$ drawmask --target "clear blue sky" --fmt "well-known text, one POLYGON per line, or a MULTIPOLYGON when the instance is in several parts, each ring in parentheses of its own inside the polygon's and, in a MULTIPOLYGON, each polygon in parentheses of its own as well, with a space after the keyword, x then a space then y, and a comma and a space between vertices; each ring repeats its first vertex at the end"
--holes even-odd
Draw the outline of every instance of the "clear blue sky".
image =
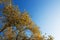
MULTIPOLYGON (((41 31, 42 31, 43 35, 45 33, 53 35, 55 38, 55 40, 60 40, 59 36, 60 38, 60 0, 21 0, 16 4, 19 4, 20 9, 22 12, 25 8, 27 10, 32 18, 33 21, 39 26, 41 31)), ((18 0, 16 0, 16 1, 17 1, 18 0)))
POLYGON ((15 0, 14 1, 14 3, 18 5, 20 9, 20 11, 24 11, 25 8, 26 10, 29 14, 34 22, 39 26, 41 31, 42 31, 43 34, 46 33, 49 35, 49 34, 53 35, 55 39, 53 40, 60 40, 60 0, 17 0, 19 1, 15 0))

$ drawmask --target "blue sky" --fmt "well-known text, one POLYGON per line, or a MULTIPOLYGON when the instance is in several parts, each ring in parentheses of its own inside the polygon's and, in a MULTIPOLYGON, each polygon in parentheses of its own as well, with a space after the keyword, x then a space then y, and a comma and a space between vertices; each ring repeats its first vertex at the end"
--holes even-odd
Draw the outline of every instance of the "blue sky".
POLYGON ((47 33, 47 35, 51 35, 50 34, 54 36, 54 40, 60 40, 59 36, 60 38, 60 0, 21 0, 17 3, 17 0, 15 2, 15 3, 19 5, 20 11, 24 11, 25 8, 26 10, 29 14, 34 22, 39 26, 41 31, 42 31, 43 35, 45 33, 47 33))
POLYGON ((27 12, 28 10, 30 17, 31 15, 32 20, 39 26, 41 31, 42 31, 43 35, 45 33, 47 33, 49 36, 50 34, 54 36, 55 39, 53 40, 59 40, 60 38, 59 39, 60 35, 60 30, 59 32, 60 28, 60 0, 19 0, 21 1, 17 3, 19 6, 21 11, 23 11, 25 8, 27 12))
POLYGON ((59 40, 60 38, 59 39, 60 35, 60 0, 17 0, 19 1, 15 0, 14 1, 14 3, 19 6, 20 11, 22 11, 23 12, 25 8, 26 10, 29 14, 34 22, 40 27, 40 31, 41 30, 43 34, 46 33, 49 35, 50 35, 50 34, 54 36, 55 39, 53 40, 59 40))

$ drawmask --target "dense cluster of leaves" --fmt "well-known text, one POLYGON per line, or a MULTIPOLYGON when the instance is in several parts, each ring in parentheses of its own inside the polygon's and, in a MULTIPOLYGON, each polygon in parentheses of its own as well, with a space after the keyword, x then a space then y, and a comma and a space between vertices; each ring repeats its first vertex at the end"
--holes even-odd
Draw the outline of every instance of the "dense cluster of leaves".
MULTIPOLYGON (((44 40, 44 37, 41 35, 40 31, 37 25, 31 20, 30 16, 28 14, 25 10, 24 12, 20 12, 17 6, 15 6, 11 4, 8 4, 8 3, 7 4, 4 4, 4 8, 3 8, 2 13, 4 15, 4 20, 1 21, 5 24, 3 24, 3 28, 0 30, 0 32, 3 32, 4 33, 3 36, 0 36, 0 40, 44 40), (27 36, 28 33, 26 34, 26 30, 30 30, 31 35, 27 36), (7 4, 8 4, 8 5, 7 4), (30 37, 29 37, 30 36, 30 37)), ((0 0, 0 3, 9 2, 9 0, 8 1, 7 0, 0 0)), ((54 40, 49 36, 49 38, 47 40, 54 40)), ((11 1, 11 0, 10 0, 11 1)))

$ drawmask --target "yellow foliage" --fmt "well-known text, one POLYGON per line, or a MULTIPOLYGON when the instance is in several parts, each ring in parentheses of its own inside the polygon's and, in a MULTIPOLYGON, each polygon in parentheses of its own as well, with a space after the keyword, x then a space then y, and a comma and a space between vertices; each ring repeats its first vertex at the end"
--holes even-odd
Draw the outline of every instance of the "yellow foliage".
MULTIPOLYGON (((20 27, 24 26, 22 27, 26 26, 35 36, 35 38, 36 36, 38 40, 40 40, 41 35, 39 29, 37 25, 35 25, 35 24, 31 19, 27 12, 26 11, 22 13, 19 11, 18 10, 16 7, 16 11, 13 5, 8 5, 4 7, 3 12, 3 16, 4 14, 7 20, 6 24, 5 24, 3 29, 2 30, 6 29, 7 28, 8 28, 7 32, 5 34, 8 38, 8 39, 12 40, 11 39, 13 35, 12 32, 12 28, 10 27, 16 26, 17 29, 20 30, 19 27, 20 27)), ((7 2, 7 0, 4 0, 4 2, 7 2)), ((8 1, 9 1, 10 0, 8 0, 8 1)), ((24 37, 24 39, 25 39, 25 38, 24 37)))
POLYGON ((10 40, 11 40, 13 35, 12 32, 12 27, 7 27, 7 31, 5 32, 5 36, 10 40))

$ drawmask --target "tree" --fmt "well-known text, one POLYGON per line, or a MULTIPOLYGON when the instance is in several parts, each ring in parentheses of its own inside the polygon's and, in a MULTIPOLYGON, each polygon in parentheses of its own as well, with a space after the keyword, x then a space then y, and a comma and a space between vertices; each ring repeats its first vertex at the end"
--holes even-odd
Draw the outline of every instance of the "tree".
MULTIPOLYGON (((3 38, 2 40, 43 40, 43 38, 39 29, 37 25, 32 20, 29 15, 28 12, 25 11, 24 12, 21 12, 19 11, 18 6, 15 6, 12 4, 12 0, 0 0, 1 5, 3 3, 4 4, 4 8, 2 9, 2 13, 4 17, 4 20, 1 21, 5 24, 3 24, 3 28, 0 30, 0 32, 3 32, 4 33, 4 36, 0 37, 0 38, 3 38), (26 30, 30 30, 31 31, 31 35, 29 35, 30 37, 27 36, 25 32, 26 32, 26 30), (3 37, 4 37, 4 38, 3 37)), ((28 33, 27 34, 28 34, 28 33)))

